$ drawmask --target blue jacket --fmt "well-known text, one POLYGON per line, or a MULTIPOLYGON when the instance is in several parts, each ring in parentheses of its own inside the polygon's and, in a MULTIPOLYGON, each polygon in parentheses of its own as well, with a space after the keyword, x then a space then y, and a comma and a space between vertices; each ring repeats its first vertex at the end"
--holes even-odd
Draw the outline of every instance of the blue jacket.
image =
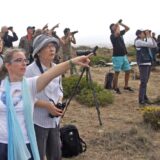
POLYGON ((137 64, 146 63, 152 62, 152 57, 149 50, 151 50, 147 47, 141 47, 139 51, 138 49, 136 55, 137 60, 137 64))

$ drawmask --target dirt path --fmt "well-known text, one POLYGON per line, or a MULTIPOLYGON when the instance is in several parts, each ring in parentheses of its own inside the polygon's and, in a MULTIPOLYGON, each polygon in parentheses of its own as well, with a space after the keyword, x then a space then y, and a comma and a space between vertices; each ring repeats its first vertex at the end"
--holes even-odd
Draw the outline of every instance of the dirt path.
MULTIPOLYGON (((76 157, 72 158, 74 160, 160 160, 160 133, 152 130, 150 128, 143 124, 142 111, 138 110, 139 108, 137 101, 138 95, 139 80, 133 80, 131 75, 130 86, 135 89, 133 94, 123 90, 124 73, 120 74, 119 84, 122 94, 120 95, 113 93, 115 95, 115 99, 114 104, 106 106, 107 107, 100 108, 102 123, 104 124, 100 127, 99 124, 95 107, 91 108, 78 104, 77 102, 73 100, 67 111, 65 116, 62 121, 62 125, 70 123, 75 124, 78 128, 81 136, 86 142, 88 147, 86 152, 76 157)), ((157 71, 151 73, 150 80, 148 86, 148 96, 152 99, 156 99, 160 94, 159 90, 160 80, 160 68, 157 68, 157 71)), ((97 82, 103 86, 105 73, 109 69, 106 67, 102 67, 100 68, 92 68, 91 72, 93 80, 97 82)))

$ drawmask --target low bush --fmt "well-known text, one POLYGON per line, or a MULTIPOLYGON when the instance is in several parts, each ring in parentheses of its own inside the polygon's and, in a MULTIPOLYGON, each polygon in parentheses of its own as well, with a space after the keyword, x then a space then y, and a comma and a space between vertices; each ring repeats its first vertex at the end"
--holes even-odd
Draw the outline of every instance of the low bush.
POLYGON ((145 123, 150 124, 152 128, 156 130, 160 129, 160 107, 147 107, 145 108, 144 109, 143 118, 145 123))
MULTIPOLYGON (((95 82, 93 82, 93 86, 88 83, 88 80, 87 82, 86 77, 83 77, 80 82, 80 83, 76 89, 76 93, 74 93, 74 95, 77 101, 82 104, 89 106, 95 106, 95 103, 93 93, 97 94, 96 95, 96 97, 98 101, 100 106, 105 106, 105 105, 113 103, 114 99, 114 98, 111 92, 104 89, 99 85, 95 82), (94 92, 93 92, 92 87, 95 87, 94 88, 94 92)), ((74 90, 77 83, 79 79, 79 77, 77 76, 72 76, 70 77, 63 78, 63 79, 64 97, 66 98, 70 97, 74 90)))
MULTIPOLYGON (((107 62, 111 62, 111 57, 110 57, 99 55, 95 56, 92 56, 91 59, 91 63, 92 67, 94 65, 102 65, 103 66, 102 62, 107 63, 107 62)), ((105 67, 105 64, 104 65, 105 67)))

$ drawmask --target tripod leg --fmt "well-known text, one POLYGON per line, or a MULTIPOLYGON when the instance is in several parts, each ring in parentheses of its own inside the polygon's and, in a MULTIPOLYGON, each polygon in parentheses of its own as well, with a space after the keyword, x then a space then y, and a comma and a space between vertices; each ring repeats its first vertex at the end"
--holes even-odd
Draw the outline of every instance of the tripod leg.
POLYGON ((87 68, 83 68, 83 69, 78 81, 75 86, 73 90, 69 99, 67 100, 65 108, 63 112, 63 114, 62 118, 63 118, 66 111, 70 103, 70 102, 74 96, 76 92, 80 82, 86 69, 87 68))
POLYGON ((93 85, 92 77, 91 76, 90 70, 91 69, 87 68, 87 74, 88 82, 90 82, 90 84, 92 91, 93 96, 96 107, 97 112, 98 116, 99 124, 102 125, 102 123, 100 115, 99 104, 95 90, 94 86, 93 85))

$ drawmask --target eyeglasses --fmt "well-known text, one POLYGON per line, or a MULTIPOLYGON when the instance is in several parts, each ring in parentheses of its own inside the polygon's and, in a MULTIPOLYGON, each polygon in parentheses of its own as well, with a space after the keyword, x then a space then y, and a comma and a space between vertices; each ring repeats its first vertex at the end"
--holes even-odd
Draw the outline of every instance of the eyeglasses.
POLYGON ((18 58, 16 59, 11 60, 11 63, 23 64, 21 63, 29 64, 29 60, 28 59, 18 58))

